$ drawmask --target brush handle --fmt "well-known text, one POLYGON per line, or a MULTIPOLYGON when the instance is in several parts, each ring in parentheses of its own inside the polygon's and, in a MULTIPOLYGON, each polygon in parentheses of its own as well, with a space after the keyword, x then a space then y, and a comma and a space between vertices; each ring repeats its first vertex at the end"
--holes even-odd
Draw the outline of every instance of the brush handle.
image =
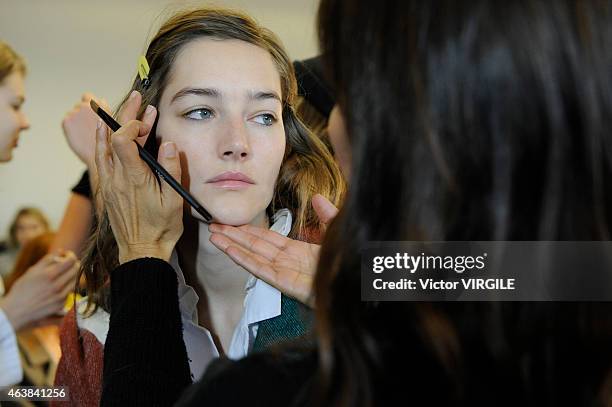
POLYGON ((153 156, 137 143, 137 145, 140 157, 145 161, 158 176, 162 178, 198 212, 208 222, 212 221, 212 216, 196 201, 194 197, 183 188, 174 177, 173 177, 157 162, 153 156))
MULTIPOLYGON (((146 162, 156 175, 164 180, 203 217, 206 222, 212 222, 212 217, 203 206, 199 204, 195 198, 190 193, 184 189, 182 185, 163 168, 152 155, 136 142, 135 142, 138 148, 139 156, 146 162)), ((98 106, 94 110, 99 117, 106 123, 113 132, 115 132, 121 128, 120 124, 115 121, 112 117, 101 108, 98 106)))

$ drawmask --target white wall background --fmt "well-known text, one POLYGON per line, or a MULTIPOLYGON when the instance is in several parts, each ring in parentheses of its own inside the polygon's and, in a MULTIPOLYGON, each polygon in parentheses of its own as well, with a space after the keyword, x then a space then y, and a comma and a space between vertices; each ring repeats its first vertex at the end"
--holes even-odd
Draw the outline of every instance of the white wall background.
POLYGON ((105 0, 101 1, 79 0, 0 0, 0 38, 8 43, 26 59, 29 71, 26 81, 26 102, 24 109, 30 120, 31 128, 22 134, 10 163, 0 165, 0 239, 6 235, 9 224, 18 208, 25 205, 39 206, 49 217, 54 228, 58 226, 72 186, 79 178, 85 167, 71 152, 63 136, 61 122, 64 115, 79 100, 82 93, 89 91, 106 98, 113 108, 127 91, 136 73, 138 55, 142 53, 147 42, 164 19, 175 11, 185 7, 208 4, 236 8, 246 11, 279 36, 294 60, 306 58, 317 54, 315 23, 318 0, 231 0, 210 2, 146 0, 105 0))

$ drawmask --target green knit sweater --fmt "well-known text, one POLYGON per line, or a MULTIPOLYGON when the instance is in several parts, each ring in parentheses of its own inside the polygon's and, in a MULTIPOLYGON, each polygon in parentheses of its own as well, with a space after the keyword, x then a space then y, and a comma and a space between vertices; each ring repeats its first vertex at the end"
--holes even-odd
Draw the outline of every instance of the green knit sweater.
POLYGON ((265 320, 259 323, 257 334, 253 347, 252 352, 262 351, 275 344, 304 336, 310 331, 312 323, 312 312, 306 307, 297 301, 282 294, 281 301, 281 313, 279 316, 265 320))

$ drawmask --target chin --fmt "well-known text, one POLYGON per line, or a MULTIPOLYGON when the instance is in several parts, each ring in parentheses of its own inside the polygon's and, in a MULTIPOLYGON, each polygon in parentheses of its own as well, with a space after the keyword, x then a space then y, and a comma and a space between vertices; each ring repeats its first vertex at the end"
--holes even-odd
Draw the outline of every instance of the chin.
POLYGON ((10 151, 8 152, 0 152, 0 162, 7 162, 11 161, 12 157, 12 152, 10 151))
MULTIPOLYGON (((213 222, 233 226, 239 226, 252 223, 255 218, 262 212, 251 208, 245 208, 244 206, 236 207, 211 207, 205 206, 213 218, 213 222)), ((191 209, 192 216, 203 221, 202 217, 195 210, 191 209)))

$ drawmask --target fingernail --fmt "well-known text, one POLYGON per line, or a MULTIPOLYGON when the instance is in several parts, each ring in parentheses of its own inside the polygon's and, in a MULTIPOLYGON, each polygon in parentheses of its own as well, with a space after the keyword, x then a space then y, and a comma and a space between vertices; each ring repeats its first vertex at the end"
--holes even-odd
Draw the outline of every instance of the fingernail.
POLYGON ((152 114, 154 110, 154 107, 152 105, 148 105, 145 111, 145 115, 147 115, 147 116, 152 114))
POLYGON ((214 232, 218 230, 218 227, 214 224, 209 224, 209 231, 214 232))
POLYGON ((129 98, 130 100, 136 97, 136 96, 139 92, 137 90, 133 90, 130 95, 129 98))
POLYGON ((97 127, 95 128, 100 129, 102 125, 102 121, 99 119, 97 122, 97 127))
POLYGON ((174 158, 176 155, 176 147, 174 143, 172 142, 168 142, 164 144, 164 156, 167 158, 174 158))

